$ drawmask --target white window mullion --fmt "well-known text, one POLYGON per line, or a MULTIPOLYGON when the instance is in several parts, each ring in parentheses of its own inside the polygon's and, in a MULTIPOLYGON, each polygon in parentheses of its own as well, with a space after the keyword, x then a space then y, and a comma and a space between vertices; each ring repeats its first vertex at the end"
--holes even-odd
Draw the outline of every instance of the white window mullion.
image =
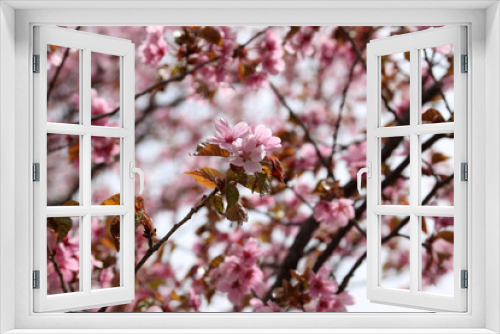
MULTIPOLYGON (((410 51, 410 126, 413 128, 419 124, 420 112, 420 79, 419 53, 418 49, 412 48, 410 51)), ((412 212, 410 215, 410 293, 415 294, 418 290, 419 283, 420 253, 420 236, 418 222, 418 217, 412 212)), ((420 194, 420 176, 419 163, 420 159, 419 138, 413 131, 410 135, 410 207, 414 207, 419 204, 420 194)))
MULTIPOLYGON (((84 206, 90 209, 91 201, 91 136, 90 132, 91 116, 91 96, 90 92, 91 82, 91 52, 88 47, 83 49, 82 66, 82 73, 80 77, 81 87, 81 97, 80 101, 81 105, 82 125, 88 130, 82 135, 83 146, 81 163, 82 175, 80 186, 82 189, 82 198, 84 206)), ((81 273, 80 278, 83 282, 82 291, 86 294, 90 294, 91 290, 91 276, 92 272, 91 255, 91 222, 92 218, 89 209, 83 217, 82 231, 83 230, 80 247, 81 255, 81 273)))

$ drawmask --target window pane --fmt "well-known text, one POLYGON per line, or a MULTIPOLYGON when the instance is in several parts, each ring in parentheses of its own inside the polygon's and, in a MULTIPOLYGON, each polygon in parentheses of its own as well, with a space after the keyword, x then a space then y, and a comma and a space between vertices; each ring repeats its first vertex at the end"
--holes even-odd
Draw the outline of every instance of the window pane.
POLYGON ((453 295, 454 289, 453 261, 454 247, 454 217, 421 217, 422 237, 421 241, 422 245, 421 282, 421 291, 451 295, 453 295))
POLYGON ((120 258, 119 254, 120 248, 120 233, 121 221, 120 216, 103 216, 99 217, 92 217, 91 223, 92 225, 92 234, 91 259, 92 263, 91 284, 93 290, 120 286, 120 258))
POLYGON ((410 52, 397 53, 380 57, 381 67, 381 103, 380 126, 385 127, 390 126, 405 125, 409 124, 410 86, 410 52))
POLYGON ((421 136, 422 159, 421 172, 421 195, 422 205, 454 206, 454 139, 453 134, 439 134, 437 135, 425 135, 421 136))
POLYGON ((49 133, 47 136, 47 206, 74 205, 79 205, 79 169, 80 161, 79 157, 80 147, 80 137, 76 135, 68 135, 54 134, 49 133))
POLYGON ((409 290, 410 286, 410 226, 409 217, 384 215, 380 216, 381 236, 381 249, 380 253, 381 277, 380 287, 389 288, 404 289, 409 290))
MULTIPOLYGON (((92 205, 99 205, 105 200, 116 194, 120 193, 121 186, 120 177, 120 138, 108 137, 102 137, 92 136, 91 141, 92 177, 91 185, 92 205)), ((121 203, 117 202, 115 203, 109 203, 106 205, 118 205, 121 203)))
POLYGON ((401 137, 381 138, 381 155, 382 159, 381 168, 381 204, 390 205, 409 205, 410 181, 410 166, 409 162, 410 156, 410 140, 409 136, 401 137))
POLYGON ((438 47, 423 49, 420 50, 421 69, 422 99, 422 118, 421 123, 425 124, 445 122, 453 122, 454 102, 454 54, 453 45, 444 45, 438 47))
POLYGON ((54 45, 48 45, 47 50, 47 121, 51 122, 79 124, 79 76, 80 66, 79 62, 80 54, 79 49, 67 48, 54 45))
POLYGON ((79 279, 80 269, 80 238, 79 229, 80 217, 52 217, 47 219, 47 295, 81 291, 79 279))
POLYGON ((120 113, 119 109, 120 103, 120 57, 96 52, 91 52, 91 105, 92 125, 118 127, 120 126, 120 113))

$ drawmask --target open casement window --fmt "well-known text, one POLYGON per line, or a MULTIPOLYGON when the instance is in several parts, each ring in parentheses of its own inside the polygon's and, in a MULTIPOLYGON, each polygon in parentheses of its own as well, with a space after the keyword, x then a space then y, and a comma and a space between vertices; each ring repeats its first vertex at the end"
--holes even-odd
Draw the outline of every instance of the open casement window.
POLYGON ((462 63, 466 50, 466 28, 456 26, 439 28, 371 41, 367 48, 367 98, 368 108, 367 131, 367 162, 369 171, 367 179, 368 267, 368 298, 374 302, 431 310, 466 311, 466 290, 461 285, 462 271, 467 269, 466 252, 467 182, 461 178, 462 163, 467 163, 467 139, 466 122, 467 106, 466 67, 462 63), (440 275, 439 271, 429 272, 430 264, 434 267, 446 266, 453 273, 446 278, 447 288, 441 291, 433 290, 430 281, 440 275), (397 256, 400 268, 389 270, 384 264, 390 256, 397 256))
POLYGON ((134 45, 130 41, 56 27, 40 26, 34 28, 33 86, 34 92, 34 182, 34 234, 34 312, 82 310, 101 306, 128 303, 134 298, 134 147, 134 45), (120 84, 120 93, 115 96, 108 96, 108 100, 112 100, 114 111, 107 114, 96 113, 103 102, 98 96, 108 94, 105 85, 92 83, 93 73, 110 67, 116 67, 119 77, 114 81, 120 84), (70 90, 74 98, 70 101, 58 99, 56 85, 59 89, 70 90), (92 228, 97 224, 105 224, 106 235, 95 235, 92 228), (103 184, 114 179, 115 188, 112 193, 105 193, 103 184), (103 279, 111 269, 115 279, 111 281, 103 279), (55 275, 56 285, 50 285, 54 279, 47 280, 47 274, 55 275), (96 239, 103 249, 93 249, 96 239), (104 201, 117 193, 113 200, 104 201))

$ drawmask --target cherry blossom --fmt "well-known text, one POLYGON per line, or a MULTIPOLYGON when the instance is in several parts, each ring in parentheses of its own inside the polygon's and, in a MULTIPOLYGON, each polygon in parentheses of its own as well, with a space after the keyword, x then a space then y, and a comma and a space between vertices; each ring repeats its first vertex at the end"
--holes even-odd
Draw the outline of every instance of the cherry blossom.
POLYGON ((280 72, 284 70, 285 64, 282 58, 284 53, 277 33, 271 30, 267 30, 265 40, 262 45, 260 50, 262 66, 264 70, 273 75, 276 75, 280 72))
POLYGON ((314 213, 314 217, 318 220, 323 222, 326 224, 332 224, 339 227, 347 225, 348 221, 354 217, 354 212, 353 201, 349 199, 341 199, 337 200, 332 200, 331 202, 321 201, 315 206, 314 213))
POLYGON ((257 146, 263 145, 264 149, 267 153, 266 154, 278 149, 281 148, 281 139, 272 135, 272 130, 264 125, 259 125, 255 128, 251 127, 250 131, 255 137, 257 146))
POLYGON ((157 66, 158 64, 167 53, 168 51, 167 44, 163 35, 165 31, 165 27, 154 26, 150 26, 145 29, 147 33, 146 38, 143 42, 139 47, 139 54, 143 62, 152 66, 157 66))
POLYGON ((257 138, 254 136, 248 136, 244 138, 239 138, 235 140, 232 144, 231 150, 234 155, 230 158, 231 163, 237 166, 244 168, 247 173, 254 173, 262 171, 262 167, 260 163, 265 156, 266 155, 264 149, 263 145, 257 145, 257 138))
POLYGON ((309 293, 312 298, 318 298, 319 296, 328 297, 332 295, 337 289, 337 283, 329 278, 329 274, 330 274, 332 270, 330 266, 325 265, 318 271, 317 275, 313 272, 310 273, 309 284, 309 293))
POLYGON ((243 138, 249 133, 250 129, 249 125, 245 122, 241 122, 235 125, 235 127, 231 129, 228 122, 224 118, 219 120, 215 121, 215 126, 216 132, 215 136, 210 136, 207 138, 208 142, 220 145, 223 149, 230 150, 233 148, 232 145, 237 139, 243 138))
MULTIPOLYGON (((155 235, 145 228, 144 220, 138 224, 134 234, 136 262, 149 256, 150 245, 159 243, 193 208, 196 212, 144 262, 135 276, 135 299, 128 304, 106 307, 106 312, 248 312, 332 312, 365 311, 365 302, 354 303, 354 295, 364 288, 350 281, 349 272, 366 251, 366 239, 362 232, 367 227, 365 197, 355 191, 356 172, 366 165, 366 68, 362 65, 368 40, 421 30, 427 27, 289 27, 187 26, 175 27, 83 27, 84 31, 129 39, 135 44, 136 58, 135 140, 136 161, 146 175, 142 210, 138 208, 136 224, 142 214, 148 214, 155 235)), ((81 114, 78 97, 78 56, 72 49, 64 61, 64 47, 47 49, 48 85, 54 87, 48 94, 47 121, 78 124, 81 114), (53 79, 60 69, 59 79, 53 79)), ((47 195, 49 205, 78 205, 80 201, 79 177, 81 168, 79 147, 69 136, 47 133, 47 178, 53 181, 47 195)), ((453 219, 446 217, 426 217, 427 223, 422 249, 422 287, 440 291, 453 271, 453 219)), ((52 224, 47 231, 47 244, 54 253, 47 252, 47 290, 49 294, 77 291, 79 287, 79 236, 72 230, 63 238, 67 225, 52 224)), ((115 64, 104 56, 92 54, 91 126, 116 126, 123 113, 119 108, 120 74, 115 64)), ((117 178, 120 168, 120 139, 94 136, 91 141, 91 204, 99 204, 121 189, 117 178)), ((119 285, 121 272, 110 226, 113 217, 92 217, 90 250, 93 289, 119 285)), ((384 111, 383 125, 397 126, 408 117, 409 98, 407 77, 402 69, 406 60, 402 55, 389 55, 383 59, 382 94, 396 114, 384 111)), ((407 175, 398 168, 409 154, 409 142, 393 138, 381 140, 382 181, 392 174, 391 184, 381 186, 382 204, 400 203, 407 198, 407 175)), ((382 276, 397 280, 409 271, 409 254, 403 237, 390 235, 393 228, 404 222, 403 217, 382 217, 382 235, 390 237, 385 247, 391 251, 381 259, 382 276)), ((423 173, 431 188, 450 173, 451 159, 433 164, 432 155, 441 160, 454 153, 446 149, 444 138, 433 138, 437 144, 425 150, 423 173)), ((436 47, 432 65, 422 61, 423 74, 439 73, 438 84, 446 98, 453 96, 453 76, 447 55, 451 47, 436 47)), ((436 109, 444 119, 452 117, 440 95, 432 92, 436 84, 430 76, 423 84, 423 110, 436 109)), ((425 205, 454 205, 453 181, 440 187, 425 205)), ((357 268, 354 277, 363 279, 363 271, 357 268)), ((410 235, 403 227, 401 234, 410 235)))

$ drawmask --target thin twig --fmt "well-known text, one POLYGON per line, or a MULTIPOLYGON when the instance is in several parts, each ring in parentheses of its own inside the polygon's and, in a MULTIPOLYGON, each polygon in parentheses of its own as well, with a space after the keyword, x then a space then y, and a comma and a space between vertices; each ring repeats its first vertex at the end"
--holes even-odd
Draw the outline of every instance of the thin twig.
MULTIPOLYGON (((55 84, 60 73, 65 62, 69 55, 70 48, 67 48, 62 58, 61 62, 56 69, 56 71, 49 85, 47 93, 47 101, 48 101, 52 91, 55 86, 55 84)), ((76 30, 80 30, 81 26, 78 26, 74 29, 76 30)))
MULTIPOLYGON (((178 75, 159 82, 147 88, 141 92, 135 95, 135 100, 142 96, 158 89, 163 88, 169 84, 175 82, 179 82, 183 80, 188 76, 192 74, 203 67, 219 60, 221 56, 216 56, 204 62, 198 64, 189 70, 178 75)), ((266 28, 256 34, 243 44, 242 44, 235 49, 234 54, 238 53, 245 47, 253 41, 260 36, 265 33, 268 28, 266 28)), ((103 118, 109 117, 117 113, 121 109, 118 107, 111 112, 104 114, 98 115, 92 118, 92 122, 103 118)))
POLYGON ((300 194, 292 187, 287 185, 286 188, 291 190, 297 198, 312 210, 314 210, 314 207, 300 194))
MULTIPOLYGON (((346 288, 355 271, 357 270, 367 256, 367 250, 357 260, 343 279, 338 289, 337 294, 343 292, 346 288)), ((388 242, 391 239, 398 236, 401 237, 408 237, 399 233, 399 231, 409 222, 409 218, 405 218, 395 227, 393 231, 383 238, 381 239, 381 243, 384 244, 388 242)), ((438 183, 436 183, 432 190, 427 195, 422 202, 422 206, 423 205, 427 204, 435 195, 440 188, 445 185, 453 179, 454 175, 452 174, 442 181, 438 183)))
POLYGON ((434 75, 432 71, 432 69, 435 64, 432 63, 432 62, 428 57, 426 50, 424 48, 423 53, 424 51, 424 56, 426 61, 429 66, 428 75, 430 75, 430 76, 436 85, 437 83, 439 87, 439 93, 446 107, 450 114, 450 117, 454 114, 446 98, 442 89, 442 83, 438 82, 434 75))
POLYGON ((286 108, 289 113, 290 118, 301 127, 304 132, 307 141, 312 144, 314 148, 319 160, 324 166, 327 169, 328 177, 334 178, 333 173, 328 162, 325 158, 321 153, 319 148, 316 142, 312 138, 306 126, 298 116, 289 105, 282 94, 281 94, 273 83, 270 83, 270 86, 275 94, 278 98, 283 106, 286 108))
POLYGON ((52 263, 54 266, 54 268, 59 278, 61 287, 64 293, 66 293, 68 292, 68 288, 67 288, 61 271, 60 270, 59 264, 55 261, 55 258, 56 250, 52 251, 47 245, 47 250, 49 255, 49 259, 52 263))
POLYGON ((330 155, 329 164, 331 166, 333 162, 333 159, 337 145, 339 129, 340 129, 340 124, 342 120, 342 114, 344 107, 348 91, 352 81, 355 68, 358 62, 358 58, 356 58, 353 63, 350 69, 348 79, 344 87, 342 94, 341 102, 339 108, 337 120, 333 134, 332 151, 330 155))
MULTIPOLYGON (((365 70, 367 69, 366 61, 362 54, 362 53, 361 49, 357 46, 355 42, 350 35, 348 30, 343 27, 338 27, 345 33, 346 37, 350 43, 357 57, 357 58, 361 63, 365 70)), ((385 96, 382 95, 381 97, 387 110, 392 114, 393 114, 398 124, 403 125, 396 112, 390 105, 388 100, 387 100, 385 96)))
POLYGON ((208 201, 214 196, 215 196, 219 189, 216 188, 198 204, 191 209, 186 216, 172 227, 165 236, 156 243, 150 248, 148 250, 143 257, 137 264, 135 268, 135 273, 137 273, 144 264, 155 252, 159 250, 162 245, 167 242, 172 235, 182 226, 191 219, 194 214, 198 212, 201 208, 205 206, 208 201))
MULTIPOLYGON (((141 259, 137 264, 135 268, 135 275, 145 263, 154 253, 160 249, 163 244, 167 242, 172 235, 182 226, 190 220, 194 214, 198 212, 201 208, 205 206, 208 201, 218 192, 218 189, 216 188, 208 195, 201 200, 196 206, 192 207, 186 216, 172 227, 165 236, 152 246, 152 239, 149 238, 149 248, 141 259)), ((97 312, 104 312, 107 310, 107 306, 105 306, 100 308, 97 312)))

